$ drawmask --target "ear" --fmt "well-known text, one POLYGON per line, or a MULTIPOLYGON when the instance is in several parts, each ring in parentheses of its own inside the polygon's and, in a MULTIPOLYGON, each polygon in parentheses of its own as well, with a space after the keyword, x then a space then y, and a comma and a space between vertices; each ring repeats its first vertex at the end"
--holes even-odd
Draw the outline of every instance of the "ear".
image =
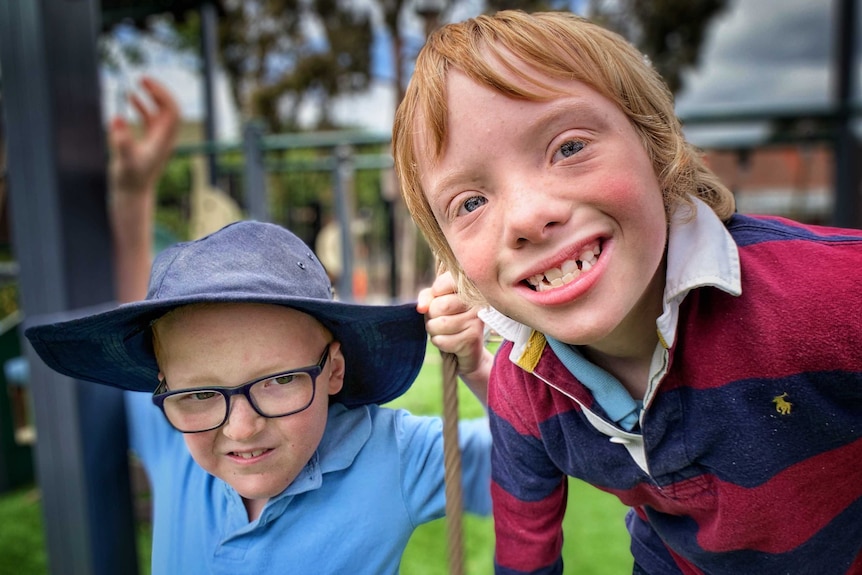
POLYGON ((333 395, 341 391, 344 382, 345 368, 345 359, 340 349, 341 343, 335 340, 331 345, 327 365, 322 375, 326 375, 328 371, 327 390, 329 395, 333 395))
POLYGON ((164 373, 161 371, 159 371, 157 377, 157 385, 156 389, 161 386, 165 379, 164 373))

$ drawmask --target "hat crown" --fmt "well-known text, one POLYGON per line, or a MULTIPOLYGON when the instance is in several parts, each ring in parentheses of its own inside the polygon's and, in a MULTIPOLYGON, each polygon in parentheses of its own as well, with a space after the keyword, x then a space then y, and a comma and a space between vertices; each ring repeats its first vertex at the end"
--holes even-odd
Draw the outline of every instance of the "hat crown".
POLYGON ((322 265, 307 245, 290 231, 274 224, 252 221, 241 221, 229 225, 214 233, 196 240, 176 244, 162 251, 154 261, 146 300, 195 297, 214 298, 248 295, 257 298, 293 296, 303 298, 332 300, 333 292, 330 281, 322 265))

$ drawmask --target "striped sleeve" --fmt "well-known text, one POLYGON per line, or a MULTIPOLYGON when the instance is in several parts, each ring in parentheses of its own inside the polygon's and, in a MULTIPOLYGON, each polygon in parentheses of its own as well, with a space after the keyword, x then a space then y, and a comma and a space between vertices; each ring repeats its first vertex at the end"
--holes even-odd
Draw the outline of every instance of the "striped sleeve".
POLYGON ((508 352, 502 349, 498 354, 489 389, 489 403, 492 438, 492 496, 495 524, 496 543, 495 566, 497 575, 534 574, 562 574, 562 521, 565 513, 567 497, 567 476, 555 466, 547 454, 539 431, 541 419, 536 418, 540 405, 533 405, 527 386, 526 373, 507 360, 508 352), (500 380, 506 385, 495 385, 500 380))

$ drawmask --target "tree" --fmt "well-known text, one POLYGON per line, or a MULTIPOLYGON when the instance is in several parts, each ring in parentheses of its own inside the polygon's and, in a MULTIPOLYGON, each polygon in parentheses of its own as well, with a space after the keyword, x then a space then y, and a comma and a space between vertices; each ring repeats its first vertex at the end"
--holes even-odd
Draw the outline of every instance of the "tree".
MULTIPOLYGON (((218 49, 220 64, 228 75, 235 102, 245 117, 262 118, 270 132, 294 131, 300 128, 300 113, 305 105, 312 104, 321 115, 312 121, 312 127, 317 129, 334 128, 329 112, 329 102, 337 96, 362 91, 368 87, 371 65, 372 29, 369 11, 337 0, 211 0, 218 12, 218 49)), ((108 20, 108 33, 114 26, 130 22, 169 48, 199 52, 201 43, 201 19, 198 9, 182 8, 146 17, 108 20)), ((141 59, 133 44, 123 49, 123 57, 132 64, 141 59)), ((102 50, 110 63, 111 53, 102 50)))
MULTIPOLYGON (((392 39, 392 58, 395 71, 394 83, 396 90, 396 102, 400 102, 406 87, 406 72, 409 64, 415 57, 422 42, 419 42, 412 51, 402 25, 411 13, 421 19, 424 25, 423 30, 425 38, 440 25, 451 20, 454 9, 465 2, 449 0, 415 0, 409 3, 402 0, 378 0, 383 12, 383 20, 387 35, 392 39)), ((564 3, 562 0, 485 0, 485 12, 493 12, 505 9, 519 9, 530 12, 553 9, 564 3)))
POLYGON ((650 58, 657 71, 662 75, 672 92, 677 93, 682 87, 682 75, 684 71, 698 64, 702 45, 708 26, 712 19, 726 8, 727 0, 617 0, 610 2, 606 0, 590 0, 589 13, 591 18, 622 34, 650 58))
MULTIPOLYGON (((372 10, 379 11, 382 31, 391 41, 396 101, 400 101, 412 61, 425 36, 440 24, 451 20, 456 9, 465 7, 466 0, 379 0, 363 3, 332 0, 211 0, 219 12, 218 42, 220 62, 229 77, 234 99, 246 118, 263 118, 270 132, 293 131, 300 129, 300 113, 307 104, 318 113, 309 126, 315 129, 335 128, 330 113, 330 102, 339 96, 362 92, 370 85, 372 63, 371 48, 374 37, 372 10), (409 22, 424 24, 424 30, 408 30, 409 22)), ((621 33, 647 54, 675 93, 682 87, 682 72, 696 65, 709 22, 727 6, 727 0, 587 0, 587 17, 621 33)), ((141 29, 172 29, 173 35, 161 33, 160 38, 180 49, 199 50, 201 26, 197 10, 189 8, 193 0, 185 0, 157 18, 134 20, 141 29)), ((564 0, 485 0, 484 9, 487 13, 512 7, 528 11, 567 9, 570 4, 564 0)), ((131 46, 125 55, 130 61, 140 57, 131 46)), ((119 18, 109 18, 109 26, 117 25, 119 18)))
POLYGON ((305 103, 315 102, 322 114, 314 127, 333 128, 328 104, 335 96, 363 91, 368 86, 371 64, 372 31, 369 13, 348 9, 335 0, 252 0, 240 1, 222 0, 225 17, 220 20, 219 40, 223 66, 231 78, 236 98, 248 116, 262 117, 273 131, 296 130, 299 126, 299 113, 305 103))

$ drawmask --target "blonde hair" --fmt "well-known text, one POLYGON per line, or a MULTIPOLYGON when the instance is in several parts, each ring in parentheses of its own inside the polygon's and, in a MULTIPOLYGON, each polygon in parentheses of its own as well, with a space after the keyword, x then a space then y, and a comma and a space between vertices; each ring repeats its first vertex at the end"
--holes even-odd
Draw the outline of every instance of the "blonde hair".
POLYGON ((392 138, 394 159, 402 194, 413 218, 442 264, 454 274, 462 296, 476 304, 485 301, 462 272, 422 191, 417 159, 420 153, 433 163, 444 154, 447 126, 446 86, 448 70, 457 69, 474 81, 515 99, 547 100, 550 89, 542 77, 580 81, 615 103, 629 119, 642 140, 661 188, 667 217, 682 203, 694 206, 690 196, 696 196, 708 204, 723 221, 735 212, 734 198, 730 191, 704 163, 698 151, 686 141, 674 109, 672 96, 663 80, 641 53, 620 36, 573 14, 564 12, 526 13, 512 9, 444 26, 432 34, 419 54, 410 83, 395 115, 392 138), (506 77, 513 74, 523 83, 514 83, 506 77), (418 150, 419 134, 426 149, 418 150), (529 68, 519 67, 517 61, 529 64, 529 68))

